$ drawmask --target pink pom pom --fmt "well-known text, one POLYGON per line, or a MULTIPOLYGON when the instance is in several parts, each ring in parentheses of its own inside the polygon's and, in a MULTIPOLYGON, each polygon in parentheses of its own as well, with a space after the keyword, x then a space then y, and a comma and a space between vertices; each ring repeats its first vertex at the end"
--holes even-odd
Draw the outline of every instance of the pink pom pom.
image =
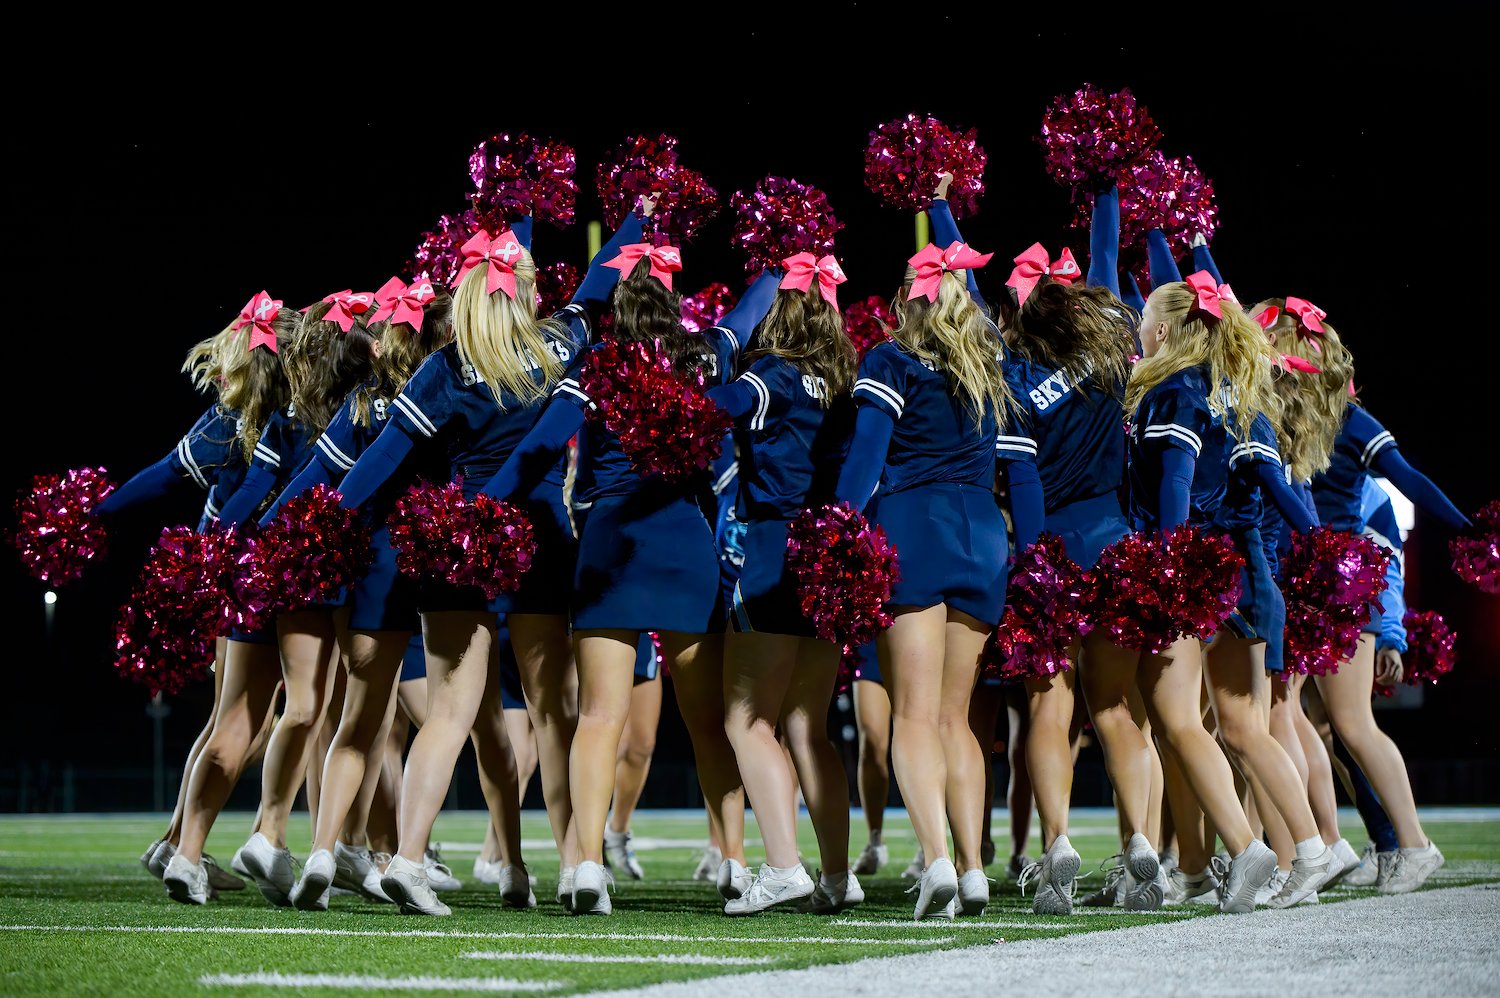
POLYGON ((121 608, 115 624, 115 667, 120 676, 144 684, 151 693, 175 694, 197 679, 208 678, 215 655, 215 641, 213 633, 186 629, 180 620, 167 613, 145 609, 137 603, 139 596, 132 596, 131 601, 121 608))
POLYGON ((223 537, 217 533, 200 534, 185 526, 165 529, 146 562, 128 603, 122 607, 115 626, 116 669, 122 676, 146 685, 152 693, 177 693, 193 680, 205 678, 214 657, 214 642, 223 600, 218 566, 223 555, 223 537))
POLYGON ((461 261, 461 247, 481 226, 477 216, 471 208, 458 216, 442 215, 433 230, 424 232, 412 259, 407 268, 413 277, 425 277, 444 287, 449 286, 458 272, 461 261))
POLYGON ((821 256, 832 252, 835 234, 844 226, 834 217, 825 192, 790 178, 766 176, 751 193, 736 192, 730 200, 737 217, 731 242, 747 254, 746 271, 753 276, 763 270, 780 268, 784 259, 802 251, 821 256))
POLYGON ((1320 527, 1294 535, 1291 550, 1283 561, 1280 583, 1286 606, 1287 667, 1311 675, 1331 674, 1355 652, 1360 633, 1388 584, 1385 575, 1389 554, 1375 542, 1360 535, 1320 527))
POLYGON ((1137 533, 1122 538, 1104 549, 1091 573, 1095 586, 1091 616, 1095 627, 1102 628, 1114 644, 1158 654, 1169 647, 1178 634, 1171 611, 1177 597, 1174 581, 1175 566, 1160 539, 1137 533))
POLYGON ((694 294, 683 297, 681 308, 682 324, 689 332, 701 332, 716 325, 736 304, 737 299, 733 291, 726 285, 715 281, 694 294))
POLYGON ((787 537, 787 565, 796 577, 800 609, 813 624, 819 637, 843 646, 860 647, 893 621, 884 608, 890 599, 892 583, 899 577, 897 557, 882 528, 871 525, 865 517, 844 502, 803 510, 789 525, 787 537))
POLYGON ((447 538, 454 535, 459 528, 455 525, 465 502, 461 481, 453 481, 439 487, 425 482, 411 486, 395 503, 388 520, 392 547, 396 551, 398 570, 415 577, 445 578, 449 565, 446 558, 447 538))
POLYGON ((666 190, 670 173, 677 163, 676 145, 678 140, 671 135, 661 134, 654 137, 643 135, 630 137, 603 159, 596 171, 597 187, 602 204, 605 224, 612 229, 617 229, 642 196, 662 193, 666 190))
POLYGON ((1494 594, 1500 593, 1500 499, 1484 505, 1473 517, 1474 525, 1450 541, 1450 549, 1453 559, 1453 569, 1460 579, 1475 585, 1483 592, 1494 594))
POLYGON ((1456 634, 1450 629, 1441 615, 1434 611, 1407 611, 1402 620, 1407 632, 1408 651, 1404 659, 1404 681, 1411 685, 1419 685, 1424 682, 1435 683, 1454 668, 1456 656, 1455 648, 1456 634))
POLYGON ((931 206, 940 173, 947 172, 954 175, 948 193, 950 209, 956 218, 964 218, 977 212, 979 196, 984 192, 983 173, 987 159, 984 149, 978 145, 975 130, 963 132, 950 128, 933 116, 909 115, 883 124, 870 133, 865 156, 865 185, 890 206, 917 213, 931 206))
POLYGON ((658 245, 671 244, 681 246, 692 241, 706 224, 714 218, 720 210, 719 195, 700 173, 677 164, 665 171, 654 212, 644 223, 643 228, 648 240, 658 245))
POLYGON ((622 449, 642 475, 658 474, 668 481, 679 481, 708 467, 721 451, 723 438, 733 426, 728 414, 704 395, 702 374, 690 378, 675 371, 665 352, 646 343, 627 343, 609 337, 587 357, 579 376, 583 389, 596 403, 587 416, 601 421, 619 437, 622 449))
POLYGON ((1039 141, 1043 146, 1047 172, 1064 186, 1079 187, 1103 177, 1115 177, 1124 181, 1130 168, 1154 149, 1160 138, 1160 132, 1144 106, 1138 104, 1128 88, 1109 95, 1090 83, 1071 94, 1059 95, 1045 113, 1039 141))
POLYGON ((1237 552, 1228 536, 1194 527, 1182 526, 1168 533, 1164 539, 1174 569, 1172 613, 1178 633, 1208 640, 1235 610, 1242 592, 1241 574, 1246 560, 1237 552))
POLYGON ((476 189, 471 198, 478 222, 492 234, 496 234, 528 213, 559 228, 573 223, 578 187, 573 175, 576 171, 576 152, 571 146, 554 140, 538 141, 524 133, 499 133, 479 143, 470 156, 469 172, 476 189))
POLYGON ((1153 151, 1147 158, 1132 168, 1130 178, 1122 182, 1120 189, 1121 245, 1142 245, 1150 229, 1161 228, 1179 258, 1190 252, 1191 240, 1196 233, 1210 240, 1218 226, 1218 211, 1212 183, 1190 157, 1168 159, 1159 151, 1153 151))
POLYGON ((550 316, 566 306, 582 281, 578 267, 566 262, 557 262, 538 268, 536 282, 537 314, 543 316, 550 316))
POLYGON ((851 339, 861 359, 869 349, 887 340, 894 325, 894 320, 886 300, 877 295, 852 303, 844 310, 843 317, 844 331, 851 339))
POLYGON ((343 588, 357 580, 368 568, 372 558, 369 531, 357 511, 340 506, 341 493, 321 483, 287 502, 261 536, 259 569, 273 587, 274 606, 280 613, 334 600, 343 588))
POLYGON ((440 487, 424 483, 411 487, 396 503, 388 523, 399 569, 406 574, 444 580, 454 585, 479 587, 488 600, 519 588, 523 576, 531 568, 537 547, 531 522, 519 508, 481 493, 470 499, 464 496, 461 479, 440 487))
POLYGON ((99 506, 116 488, 102 467, 67 470, 66 474, 35 476, 31 492, 16 500, 17 526, 12 539, 29 574, 42 581, 64 584, 79 580, 89 561, 105 556, 107 548, 107 534, 104 523, 96 515, 99 506))
POLYGON ((1020 553, 1011 569, 1004 615, 981 656, 982 670, 1003 679, 1043 678, 1071 668, 1066 649, 1089 629, 1088 605, 1092 596, 1092 585, 1085 572, 1067 557, 1062 539, 1044 532, 1035 543, 1020 553))

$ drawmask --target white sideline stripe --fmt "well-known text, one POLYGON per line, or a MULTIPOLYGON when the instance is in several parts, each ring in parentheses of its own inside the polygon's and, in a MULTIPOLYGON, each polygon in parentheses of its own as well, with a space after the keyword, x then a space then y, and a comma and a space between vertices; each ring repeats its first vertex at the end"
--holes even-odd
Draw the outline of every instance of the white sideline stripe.
POLYGON ((507 961, 528 961, 594 964, 655 964, 659 963, 716 966, 749 966, 770 964, 776 962, 775 957, 716 957, 690 954, 623 955, 574 954, 550 952, 520 952, 474 951, 461 954, 468 959, 507 961))
POLYGON ((205 986, 303 988, 336 988, 365 990, 491 992, 550 991, 566 986, 568 982, 556 981, 529 982, 503 978, 457 978, 421 976, 386 978, 368 975, 312 974, 283 974, 272 971, 247 974, 213 974, 200 977, 198 983, 205 986))
POLYGON ((405 938, 517 940, 563 939, 696 943, 701 942, 749 944, 927 946, 954 942, 953 936, 919 939, 890 939, 847 937, 755 937, 670 934, 660 933, 546 932, 452 932, 409 930, 382 931, 292 927, 170 926, 5 925, 0 925, 0 931, 25 931, 86 933, 103 932, 155 934, 205 934, 405 938))
MULTIPOLYGON (((909 920, 887 920, 835 918, 827 924, 849 927, 899 929, 944 929, 948 930, 976 928, 1017 928, 1040 929, 1059 928, 1092 929, 1097 927, 1081 921, 1060 917, 1039 916, 1030 920, 1005 920, 961 918, 953 921, 932 919, 916 922, 909 920)), ((1084 909, 1080 915, 1115 914, 1143 919, 1142 924, 1148 924, 1147 920, 1163 917, 1176 918, 1192 914, 1186 911, 1131 912, 1123 909, 1105 910, 1084 909)))

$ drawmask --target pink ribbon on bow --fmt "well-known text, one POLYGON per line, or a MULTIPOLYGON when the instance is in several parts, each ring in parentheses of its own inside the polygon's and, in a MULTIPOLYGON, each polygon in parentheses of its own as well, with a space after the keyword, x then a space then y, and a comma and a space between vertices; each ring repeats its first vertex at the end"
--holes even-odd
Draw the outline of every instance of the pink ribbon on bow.
POLYGON ((1018 306, 1024 304, 1044 275, 1059 283, 1070 284, 1083 274, 1069 248, 1064 247, 1056 264, 1052 263, 1046 250, 1039 241, 1014 259, 1015 266, 1006 284, 1016 291, 1018 306))
POLYGON ((1300 298, 1288 297, 1286 301, 1286 311, 1297 319, 1299 333, 1304 332, 1320 337, 1326 335, 1326 330, 1322 322, 1327 313, 1310 302, 1300 298))
POLYGON ((643 258, 649 260, 649 274, 662 282, 669 291, 673 288, 671 274, 682 270, 681 252, 678 248, 670 245, 657 246, 643 242, 622 246, 617 256, 604 265, 619 270, 622 278, 629 275, 643 258))
POLYGON ((1222 302, 1227 300, 1232 302, 1236 301, 1227 285, 1218 285, 1209 271, 1199 271, 1187 277, 1186 282, 1196 295, 1194 310, 1206 312, 1216 319, 1223 319, 1222 302))
POLYGON ((816 277, 821 295, 827 303, 837 309, 836 287, 848 279, 834 256, 830 254, 818 259, 810 252, 802 252, 782 260, 786 273, 779 285, 779 289, 793 289, 807 292, 816 277))
POLYGON ((322 301, 332 303, 332 308, 325 314, 324 320, 337 323, 343 333, 348 333, 351 329, 356 316, 368 312, 375 302, 375 296, 368 292, 354 292, 348 289, 325 296, 322 301))
POLYGON ((481 265, 487 266, 486 293, 493 294, 498 288, 513 300, 517 297, 514 265, 524 251, 519 241, 510 229, 505 229, 493 238, 484 229, 477 232, 466 241, 461 248, 463 262, 451 285, 456 288, 470 271, 481 265))
POLYGON ((239 329, 247 325, 252 326, 247 350, 252 350, 263 345, 273 353, 278 353, 276 332, 272 324, 279 314, 284 301, 272 299, 267 292, 263 290, 252 297, 242 310, 232 328, 239 329))
POLYGON ((908 264, 917 271, 908 295, 908 301, 925 296, 931 303, 936 301, 944 273, 959 270, 977 269, 986 265, 994 253, 980 254, 964 243, 956 241, 942 251, 934 244, 930 243, 908 259, 908 264))
POLYGON ((1281 354, 1279 363, 1285 370, 1314 374, 1321 373, 1321 368, 1302 358, 1295 355, 1281 354))
POLYGON ((424 314, 424 306, 435 298, 436 293, 430 280, 421 277, 409 286, 398 277, 392 277, 374 294, 379 306, 370 319, 372 324, 388 317, 392 323, 406 323, 415 332, 421 331, 424 314))
POLYGON ((1254 317, 1254 321, 1264 329, 1269 330, 1278 320, 1281 314, 1280 309, 1274 306, 1268 306, 1254 317))

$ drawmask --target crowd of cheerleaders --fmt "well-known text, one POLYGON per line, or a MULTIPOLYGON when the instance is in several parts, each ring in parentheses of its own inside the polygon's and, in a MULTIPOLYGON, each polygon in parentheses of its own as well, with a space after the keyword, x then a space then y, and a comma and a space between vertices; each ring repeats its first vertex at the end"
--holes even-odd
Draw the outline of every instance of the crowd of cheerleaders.
POLYGON ((262 752, 262 798, 254 832, 232 863, 275 904, 322 911, 336 887, 432 916, 450 912, 435 892, 456 884, 428 847, 463 742, 473 740, 492 827, 475 873, 517 909, 537 904, 520 848, 519 791, 537 768, 561 867, 556 900, 574 914, 610 913, 611 866, 638 877, 627 824, 649 760, 665 660, 693 743, 713 847, 705 867, 732 916, 783 906, 830 914, 862 901, 858 877, 889 859, 880 835, 887 747, 917 837, 915 918, 979 915, 989 901, 988 749, 1006 692, 1022 697, 1025 763, 1042 825, 1041 861, 1013 863, 1041 913, 1071 913, 1081 860, 1067 839, 1074 743, 1086 716, 1104 752, 1120 819, 1121 855, 1094 902, 1142 910, 1193 900, 1233 913, 1309 902, 1340 878, 1400 893, 1418 888, 1444 861, 1419 822, 1401 755, 1371 715, 1371 684, 1401 679, 1400 536, 1376 474, 1454 531, 1469 524, 1354 398, 1351 354, 1323 311, 1296 297, 1240 306, 1199 239, 1185 280, 1161 231, 1149 233, 1150 298, 1117 279, 1120 221, 1113 188, 1095 197, 1087 275, 1066 250, 1056 261, 1038 244, 1021 254, 998 296, 981 295, 978 273, 991 258, 966 246, 946 200, 945 174, 928 210, 936 241, 909 259, 884 337, 858 357, 836 302, 844 274, 832 254, 796 253, 767 269, 711 327, 688 332, 672 285, 681 253, 640 239, 654 203, 643 197, 596 256, 566 307, 538 319, 530 218, 468 240, 452 288, 394 279, 373 295, 340 291, 296 314, 262 291, 224 331, 193 348, 185 368, 214 402, 170 454, 113 491, 89 515, 102 523, 188 482, 208 492, 200 531, 164 534, 157 567, 170 584, 196 538, 279 520, 284 506, 322 495, 369 526, 354 555, 311 528, 278 543, 341 584, 317 601, 256 614, 231 577, 215 579, 243 603, 216 645, 214 709, 190 753, 171 827, 141 858, 175 900, 200 905, 244 882, 203 853, 207 835, 244 768, 262 752), (1333 532, 1372 536, 1388 550, 1396 586, 1363 588, 1354 640, 1308 684, 1309 652, 1289 647, 1288 616, 1331 627, 1282 600, 1282 556, 1333 532), (644 342, 652 369, 702 393, 732 431, 720 450, 688 454, 688 468, 642 470, 642 432, 595 414, 624 406, 591 358, 644 342), (808 509, 819 524, 839 520, 899 562, 876 587, 879 637, 851 655, 819 624, 820 598, 858 603, 857 566, 818 590, 793 570, 808 509), (981 678, 1007 604, 1061 572, 1053 597, 1091 587, 1098 618, 1070 633, 1066 654, 1021 656, 981 678), (1221 542, 1221 613, 1204 622, 1164 626, 1159 557, 1183 524, 1221 542), (482 563, 510 583, 491 587, 472 571, 434 575, 421 526, 489 496, 524 515, 490 522, 508 559, 482 563), (854 659, 869 847, 851 864, 845 774, 824 725, 843 657, 854 659), (1332 766, 1323 721, 1369 826, 1372 847, 1359 857, 1338 829, 1332 766), (287 815, 305 778, 315 820, 310 855, 297 876, 287 844, 287 815), (810 877, 795 843, 798 784, 817 834, 819 874, 810 877), (767 861, 752 875, 743 850, 746 799, 757 817, 767 861), (416 481, 454 482, 446 489, 402 494, 416 481), (403 763, 409 721, 420 727, 403 763))

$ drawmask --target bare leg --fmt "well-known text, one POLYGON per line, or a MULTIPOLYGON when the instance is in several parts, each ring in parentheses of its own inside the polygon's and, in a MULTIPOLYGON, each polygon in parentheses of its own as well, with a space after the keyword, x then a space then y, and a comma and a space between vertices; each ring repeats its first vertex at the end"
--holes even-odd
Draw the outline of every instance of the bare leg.
MULTIPOLYGON (((1015 863, 1025 857, 1029 842, 1035 799, 1029 768, 1028 744, 1031 721, 1025 688, 1002 687, 1005 696, 1008 730, 1006 746, 1009 775, 1006 799, 1008 815, 1010 820, 1011 862, 1015 863)), ((993 801, 992 791, 987 784, 986 799, 993 801)), ((986 836, 988 840, 988 812, 987 808, 986 836)))
POLYGON ((1322 705, 1315 684, 1305 684, 1305 677, 1298 676, 1291 696, 1297 708, 1293 718, 1298 739, 1308 763, 1308 796, 1326 845, 1335 844, 1341 836, 1337 814, 1337 802, 1331 757, 1322 738, 1310 718, 1302 710, 1295 693, 1305 689, 1310 703, 1315 703, 1320 710, 1322 705))
POLYGON ((518 798, 523 803, 532 778, 535 774, 538 764, 538 757, 536 741, 529 714, 524 708, 509 708, 502 711, 508 739, 515 759, 517 775, 518 798))
POLYGON ((212 732, 219 709, 222 693, 225 657, 228 639, 223 637, 216 639, 214 675, 214 700, 209 717, 190 750, 180 782, 173 814, 163 838, 175 846, 179 842, 188 789, 193 768, 212 732))
POLYGON ((724 712, 726 733, 739 768, 745 776, 745 788, 765 845, 767 862, 773 868, 785 869, 797 866, 795 790, 775 730, 787 702, 789 686, 798 665, 799 639, 795 636, 760 633, 730 633, 725 642, 724 712))
POLYGON ((569 773, 572 813, 579 856, 581 861, 603 862, 603 837, 614 780, 614 763, 629 707, 638 632, 618 630, 588 630, 575 632, 579 688, 578 720, 569 762, 569 773))
POLYGON ((960 875, 974 869, 982 870, 982 814, 989 804, 983 798, 985 760, 968 722, 970 699, 977 679, 979 655, 992 627, 961 611, 948 609, 945 631, 942 681, 938 723, 945 760, 945 798, 956 856, 955 866, 960 875))
POLYGON ((885 687, 878 683, 862 680, 854 682, 853 695, 859 742, 858 779, 860 799, 872 844, 882 844, 884 811, 889 795, 889 758, 891 723, 891 706, 885 687))
POLYGON ((520 800, 516 767, 503 715, 498 644, 492 640, 489 649, 489 660, 479 708, 473 720, 470 734, 475 750, 482 791, 490 812, 490 825, 496 836, 496 854, 502 863, 524 867, 521 849, 520 800))
POLYGON ((580 858, 576 833, 572 826, 574 805, 570 785, 570 753, 580 715, 580 680, 565 615, 510 614, 507 621, 534 736, 544 799, 553 836, 564 866, 575 866, 580 858))
MULTIPOLYGON (((678 705, 692 742, 699 781, 708 809, 718 824, 724 858, 744 863, 744 791, 734 753, 725 729, 724 706, 724 638, 718 635, 691 635, 674 632, 663 632, 659 635, 664 656, 671 664, 671 672, 678 705)), ((780 770, 787 772, 784 759, 780 770)))
POLYGON ((614 798, 609 820, 609 830, 621 834, 629 831, 631 819, 644 787, 653 757, 662 703, 663 683, 659 678, 635 684, 632 690, 630 708, 616 761, 614 798))
MULTIPOLYGON (((971 696, 969 712, 969 726, 980 748, 984 774, 984 807, 982 811, 981 831, 982 853, 993 849, 992 828, 992 816, 994 797, 994 779, 993 756, 996 745, 998 716, 1005 699, 1005 689, 997 685, 979 683, 971 696)), ((1017 739, 1015 726, 1012 722, 1006 745, 1013 755, 1017 739)), ((1013 835, 1017 816, 1012 810, 1011 819, 1013 835)), ((1017 772, 1011 769, 1011 786, 1015 785, 1017 772)), ((1030 805, 1028 784, 1027 812, 1030 805)))
POLYGON ((1106 768, 1114 790, 1115 802, 1122 826, 1122 841, 1139 832, 1151 838, 1149 827, 1153 788, 1152 747, 1138 725, 1132 709, 1132 698, 1140 701, 1134 686, 1139 653, 1113 645, 1099 632, 1093 632, 1084 639, 1080 655, 1079 679, 1105 758, 1106 768))
POLYGON ((947 624, 947 608, 941 605, 898 613, 892 625, 878 639, 881 668, 892 700, 892 756, 894 771, 918 841, 928 864, 948 857, 944 799, 948 780, 946 757, 939 728, 943 685, 943 650, 947 624))
POLYGON ((1046 850, 1057 836, 1067 834, 1073 774, 1072 757, 1068 736, 1073 714, 1075 671, 1069 669, 1044 678, 1026 680, 1031 722, 1027 742, 1027 763, 1042 825, 1042 850, 1046 850))
POLYGON ((831 643, 803 637, 798 641, 796 661, 787 695, 782 724, 819 846, 821 871, 826 875, 842 874, 848 871, 849 817, 847 779, 841 760, 828 736, 827 717, 837 676, 839 650, 831 643))

